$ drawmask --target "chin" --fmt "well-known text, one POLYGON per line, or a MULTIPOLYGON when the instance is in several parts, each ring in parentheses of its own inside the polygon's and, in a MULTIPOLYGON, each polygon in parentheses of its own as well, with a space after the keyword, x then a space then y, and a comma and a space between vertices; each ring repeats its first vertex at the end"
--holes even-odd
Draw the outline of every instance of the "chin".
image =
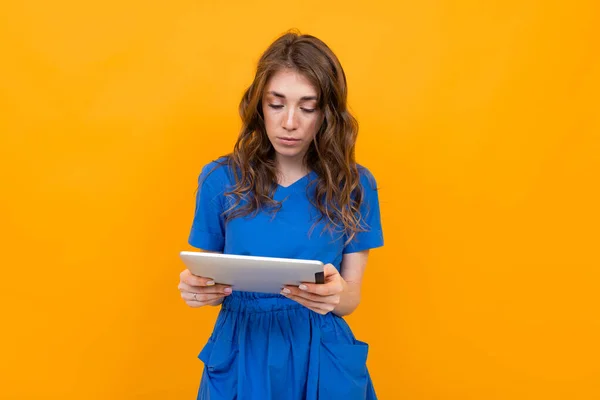
POLYGON ((286 157, 293 158, 297 157, 302 154, 302 149, 292 148, 282 148, 278 146, 274 148, 276 152, 277 153, 281 156, 286 157))

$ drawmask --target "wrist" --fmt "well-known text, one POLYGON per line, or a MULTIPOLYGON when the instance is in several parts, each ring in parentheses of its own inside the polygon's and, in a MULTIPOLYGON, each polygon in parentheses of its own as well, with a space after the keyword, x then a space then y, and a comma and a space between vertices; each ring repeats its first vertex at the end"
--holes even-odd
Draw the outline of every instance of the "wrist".
POLYGON ((340 300, 338 304, 332 312, 340 317, 345 316, 350 314, 357 308, 360 301, 360 287, 356 287, 356 285, 348 282, 342 278, 342 290, 340 293, 340 300))

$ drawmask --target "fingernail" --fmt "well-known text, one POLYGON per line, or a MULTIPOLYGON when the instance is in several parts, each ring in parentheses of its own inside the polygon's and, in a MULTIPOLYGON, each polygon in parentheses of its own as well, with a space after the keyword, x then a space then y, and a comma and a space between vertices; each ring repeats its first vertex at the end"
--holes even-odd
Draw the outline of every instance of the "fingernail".
POLYGON ((229 288, 225 288, 224 291, 224 293, 228 294, 232 293, 232 289, 228 287, 229 288))
POLYGON ((207 281, 206 284, 207 286, 211 286, 215 284, 215 282, 211 280, 212 281, 207 281))
POLYGON ((288 289, 286 288, 285 288, 281 291, 285 294, 288 294, 292 292, 288 289))
POLYGON ((303 290, 307 290, 308 289, 306 285, 302 284, 299 286, 299 289, 303 290))

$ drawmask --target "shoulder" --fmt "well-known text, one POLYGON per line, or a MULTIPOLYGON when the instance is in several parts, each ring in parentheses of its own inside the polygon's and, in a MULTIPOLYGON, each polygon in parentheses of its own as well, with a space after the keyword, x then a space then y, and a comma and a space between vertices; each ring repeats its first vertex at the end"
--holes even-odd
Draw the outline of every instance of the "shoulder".
POLYGON ((359 174, 360 183, 364 190, 369 191, 373 191, 377 190, 377 182, 374 176, 369 169, 364 166, 357 163, 357 167, 359 174))
POLYGON ((200 186, 204 185, 208 185, 214 188, 217 188, 230 183, 232 178, 231 170, 229 165, 229 161, 228 157, 221 157, 218 159, 210 162, 202 167, 201 172, 198 179, 198 183, 200 186))

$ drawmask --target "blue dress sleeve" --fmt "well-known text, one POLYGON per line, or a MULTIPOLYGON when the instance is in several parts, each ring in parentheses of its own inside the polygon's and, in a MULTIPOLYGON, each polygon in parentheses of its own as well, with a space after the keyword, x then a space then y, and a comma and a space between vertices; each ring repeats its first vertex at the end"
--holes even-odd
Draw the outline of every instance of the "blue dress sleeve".
POLYGON ((219 171, 215 170, 215 163, 210 163, 203 168, 198 180, 198 189, 196 195, 196 203, 194 216, 191 231, 188 239, 188 243, 193 246, 200 249, 210 251, 222 252, 224 248, 225 238, 225 223, 223 213, 223 200, 225 183, 219 177, 219 171))
POLYGON ((352 241, 344 247, 343 254, 349 253, 353 253, 383 246, 384 245, 380 213, 379 201, 376 181, 373 175, 365 168, 359 166, 360 180, 363 193, 363 201, 360 207, 361 221, 361 226, 365 231, 356 233, 352 241))

